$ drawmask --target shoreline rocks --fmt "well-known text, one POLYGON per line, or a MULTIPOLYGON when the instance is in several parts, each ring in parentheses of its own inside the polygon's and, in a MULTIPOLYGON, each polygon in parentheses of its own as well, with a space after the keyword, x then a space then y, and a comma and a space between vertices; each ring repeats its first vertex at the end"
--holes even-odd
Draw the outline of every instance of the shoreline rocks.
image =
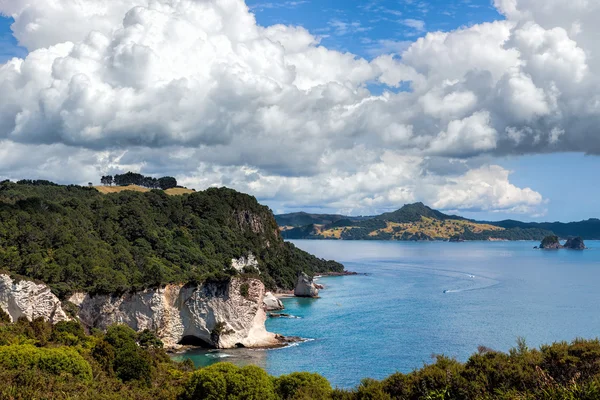
POLYGON ((315 285, 313 279, 306 274, 302 273, 298 276, 298 280, 293 294, 297 297, 306 297, 313 298, 318 297, 319 291, 315 285))
POLYGON ((280 299, 276 297, 273 293, 269 292, 267 292, 264 297, 263 300, 263 305, 265 309, 265 311, 277 311, 282 310, 285 308, 283 304, 280 299))

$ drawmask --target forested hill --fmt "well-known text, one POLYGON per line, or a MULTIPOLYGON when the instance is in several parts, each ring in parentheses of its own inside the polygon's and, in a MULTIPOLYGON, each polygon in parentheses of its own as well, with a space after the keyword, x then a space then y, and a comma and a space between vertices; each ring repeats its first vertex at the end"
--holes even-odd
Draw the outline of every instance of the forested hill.
POLYGON ((41 182, 28 182, 21 184, 5 181, 0 183, 0 270, 46 282, 61 297, 78 290, 101 293, 112 293, 143 289, 169 283, 197 282, 207 279, 224 279, 238 272, 231 268, 231 260, 252 254, 258 259, 259 271, 244 271, 251 274, 258 274, 269 288, 292 289, 299 271, 310 273, 344 270, 341 264, 319 259, 282 240, 272 212, 253 197, 224 188, 171 197, 159 189, 146 192, 125 191, 111 194, 102 194, 92 187, 62 186, 41 182))
MULTIPOLYGON (((339 216, 336 220, 333 215, 321 216, 317 214, 305 214, 304 222, 310 216, 310 223, 305 225, 294 225, 289 222, 300 222, 299 218, 290 218, 290 214, 275 216, 282 229, 282 235, 287 239, 331 239, 354 240, 390 240, 413 241, 444 240, 460 241, 465 240, 540 240, 546 236, 552 234, 551 230, 543 226, 504 226, 489 222, 480 222, 471 220, 458 216, 444 214, 421 203, 408 204, 396 211, 372 217, 355 217, 339 216)), ((574 236, 581 235, 574 232, 574 236)))

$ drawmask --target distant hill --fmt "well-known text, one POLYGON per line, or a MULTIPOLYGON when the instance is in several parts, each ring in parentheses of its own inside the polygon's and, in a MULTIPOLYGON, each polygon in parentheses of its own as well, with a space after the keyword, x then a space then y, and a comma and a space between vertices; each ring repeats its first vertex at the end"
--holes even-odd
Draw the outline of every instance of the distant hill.
POLYGON ((458 241, 469 240, 539 240, 554 233, 560 236, 582 236, 586 237, 587 232, 597 232, 600 238, 600 220, 585 221, 583 225, 561 224, 569 227, 563 227, 555 224, 532 224, 515 221, 489 222, 474 221, 458 216, 444 214, 421 203, 407 204, 396 211, 370 217, 353 217, 331 214, 327 215, 299 213, 275 216, 282 231, 282 236, 287 239, 323 239, 346 240, 390 240, 413 241, 444 240, 458 241), (597 221, 596 229, 590 221, 597 221))
POLYGON ((559 237, 564 238, 580 236, 586 240, 600 240, 600 219, 592 218, 584 221, 564 223, 558 222, 529 223, 512 220, 507 220, 496 222, 488 222, 491 224, 509 229, 510 228, 516 228, 527 229, 536 228, 551 231, 559 237))

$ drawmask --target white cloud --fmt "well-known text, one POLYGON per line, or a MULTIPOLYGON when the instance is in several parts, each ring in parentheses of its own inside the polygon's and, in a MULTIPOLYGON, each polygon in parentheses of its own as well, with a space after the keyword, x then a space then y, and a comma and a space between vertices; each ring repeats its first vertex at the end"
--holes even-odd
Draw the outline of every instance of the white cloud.
MULTIPOLYGON (((369 207, 389 208, 411 199, 422 199, 444 207, 461 208, 458 202, 444 206, 442 188, 458 188, 457 182, 470 182, 475 188, 493 186, 496 190, 452 191, 452 197, 483 209, 484 202, 494 209, 522 211, 544 204, 540 194, 510 185, 508 172, 469 160, 474 157, 559 151, 575 151, 600 154, 600 141, 596 132, 600 122, 600 98, 598 44, 600 8, 597 2, 578 0, 495 0, 495 4, 507 19, 446 32, 431 32, 409 45, 392 41, 372 42, 373 52, 388 53, 371 61, 322 47, 318 38, 303 28, 279 25, 262 28, 242 0, 55 0, 51 2, 12 1, 0 3, 0 13, 14 17, 13 35, 31 51, 27 57, 0 64, 0 141, 5 148, 0 163, 0 176, 50 175, 48 168, 69 168, 69 178, 85 182, 97 171, 134 167, 158 173, 165 170, 199 186, 230 181, 239 188, 283 200, 286 191, 308 203, 347 208, 369 207), (446 159, 460 158, 471 171, 442 175, 428 169, 428 156, 446 159), (411 90, 373 95, 367 88, 374 82, 394 88, 409 85, 411 90), (41 154, 18 161, 16 154, 41 154)), ((368 30, 358 22, 334 20, 331 28, 339 35, 368 30)), ((408 24, 418 31, 426 27, 416 20, 408 24)))
POLYGON ((424 32, 425 30, 425 23, 423 20, 411 19, 404 19, 400 21, 400 23, 408 27, 413 29, 417 32, 424 32))

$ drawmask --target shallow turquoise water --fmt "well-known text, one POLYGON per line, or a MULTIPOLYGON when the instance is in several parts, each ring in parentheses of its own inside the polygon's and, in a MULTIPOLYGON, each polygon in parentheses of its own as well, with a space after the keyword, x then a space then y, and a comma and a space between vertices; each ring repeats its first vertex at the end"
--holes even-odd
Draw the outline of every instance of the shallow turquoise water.
POLYGON ((579 337, 591 338, 600 336, 600 242, 588 242, 589 250, 581 252, 568 250, 554 251, 533 250, 534 242, 410 243, 406 242, 294 241, 297 246, 321 257, 343 262, 347 269, 368 275, 324 278, 319 281, 326 286, 319 299, 285 299, 286 312, 300 319, 269 319, 266 327, 273 332, 312 339, 296 346, 274 350, 233 350, 210 352, 192 352, 185 354, 199 366, 225 360, 240 364, 257 364, 275 376, 296 371, 319 372, 339 387, 352 387, 365 377, 382 378, 396 371, 408 372, 430 362, 432 354, 445 354, 463 361, 481 345, 505 351, 514 345, 519 336, 524 337, 530 346, 579 337))

